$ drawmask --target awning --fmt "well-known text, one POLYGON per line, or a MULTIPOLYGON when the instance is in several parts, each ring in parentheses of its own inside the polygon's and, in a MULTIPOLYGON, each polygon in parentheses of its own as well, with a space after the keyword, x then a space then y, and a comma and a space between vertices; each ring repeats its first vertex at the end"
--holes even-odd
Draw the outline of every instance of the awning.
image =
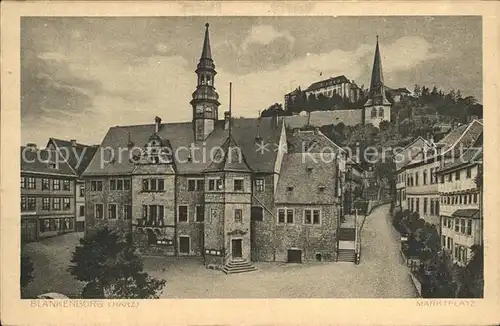
POLYGON ((454 217, 475 218, 479 218, 479 210, 477 209, 458 209, 451 215, 454 217))

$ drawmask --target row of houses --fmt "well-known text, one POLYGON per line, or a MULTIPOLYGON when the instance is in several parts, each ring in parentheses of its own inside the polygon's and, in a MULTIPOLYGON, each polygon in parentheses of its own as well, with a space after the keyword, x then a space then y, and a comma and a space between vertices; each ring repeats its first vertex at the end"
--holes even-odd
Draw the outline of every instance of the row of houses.
POLYGON ((85 228, 85 184, 81 177, 83 172, 96 152, 98 147, 79 144, 74 140, 68 141, 50 138, 45 148, 39 149, 32 143, 20 148, 20 167, 21 173, 20 182, 21 220, 21 238, 24 243, 34 241, 64 233, 78 231, 83 232, 85 228))
POLYGON ((397 193, 396 203, 400 208, 416 212, 426 221, 436 226, 441 237, 441 245, 443 249, 449 251, 455 264, 465 265, 471 256, 471 246, 482 244, 483 216, 481 207, 482 203, 483 133, 483 120, 474 120, 468 124, 462 125, 451 131, 441 140, 435 143, 431 139, 427 140, 419 137, 410 144, 406 146, 396 161, 397 177, 396 189, 397 193))

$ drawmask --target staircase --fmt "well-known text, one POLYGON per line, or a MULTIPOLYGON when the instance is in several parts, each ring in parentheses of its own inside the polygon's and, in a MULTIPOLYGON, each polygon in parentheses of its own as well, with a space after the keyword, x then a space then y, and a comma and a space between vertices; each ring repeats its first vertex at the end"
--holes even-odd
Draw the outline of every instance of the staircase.
POLYGON ((337 261, 340 262, 355 262, 355 249, 339 249, 338 252, 337 261))
POLYGON ((251 262, 244 260, 230 260, 222 269, 223 272, 227 274, 233 274, 247 272, 256 271, 257 269, 251 262))

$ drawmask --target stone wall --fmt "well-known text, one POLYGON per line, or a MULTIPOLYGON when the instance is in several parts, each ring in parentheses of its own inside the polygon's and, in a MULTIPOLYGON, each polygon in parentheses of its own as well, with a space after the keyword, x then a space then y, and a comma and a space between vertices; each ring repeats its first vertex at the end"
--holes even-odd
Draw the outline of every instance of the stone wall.
MULTIPOLYGON (((287 205, 286 209, 295 209, 294 224, 277 224, 275 233, 276 261, 281 261, 286 262, 288 258, 288 249, 297 248, 302 250, 302 260, 307 261, 316 260, 316 254, 321 254, 323 260, 335 261, 336 255, 336 248, 337 226, 339 214, 339 207, 335 205, 287 205), (303 223, 304 209, 311 209, 314 208, 321 208, 321 225, 311 225, 303 223)), ((277 210, 281 207, 277 205, 277 210)))
POLYGON ((276 220, 275 216, 276 212, 274 202, 274 174, 265 174, 254 177, 257 178, 263 178, 265 183, 265 188, 263 192, 256 192, 254 188, 252 202, 252 206, 263 207, 263 216, 262 221, 251 221, 251 235, 252 233, 251 246, 252 252, 251 257, 253 261, 274 261, 274 235, 273 231, 275 227, 276 220))

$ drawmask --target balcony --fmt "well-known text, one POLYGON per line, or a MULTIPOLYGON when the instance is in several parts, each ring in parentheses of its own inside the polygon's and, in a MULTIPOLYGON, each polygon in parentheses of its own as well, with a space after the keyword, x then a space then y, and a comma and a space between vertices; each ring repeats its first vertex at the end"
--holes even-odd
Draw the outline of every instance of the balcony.
POLYGON ((153 219, 146 219, 142 218, 144 219, 137 219, 137 224, 135 225, 142 227, 163 227, 165 224, 163 219, 151 220, 153 219))

